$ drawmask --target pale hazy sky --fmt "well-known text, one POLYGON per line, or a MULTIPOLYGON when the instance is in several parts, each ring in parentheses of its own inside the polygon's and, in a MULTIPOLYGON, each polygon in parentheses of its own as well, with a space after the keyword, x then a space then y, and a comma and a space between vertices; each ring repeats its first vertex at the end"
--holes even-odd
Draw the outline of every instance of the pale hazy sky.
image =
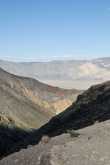
POLYGON ((92 58, 97 57, 110 56, 110 0, 0 0, 0 59, 16 60, 25 61, 33 60, 71 59, 77 59, 92 58))

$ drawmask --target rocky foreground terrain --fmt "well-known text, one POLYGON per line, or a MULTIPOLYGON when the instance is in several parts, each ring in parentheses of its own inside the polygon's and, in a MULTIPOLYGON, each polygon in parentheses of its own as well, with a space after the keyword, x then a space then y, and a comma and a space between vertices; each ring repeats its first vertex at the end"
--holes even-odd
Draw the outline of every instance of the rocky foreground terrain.
POLYGON ((31 146, 27 148, 29 149, 24 149, 21 151, 5 158, 1 160, 0 165, 109 165, 110 163, 110 121, 107 121, 102 123, 96 123, 95 125, 76 131, 80 134, 79 135, 78 137, 71 137, 71 134, 64 134, 54 138, 48 140, 48 142, 43 141, 39 143, 40 144, 33 147, 31 146))
POLYGON ((1 152, 1 156, 4 156, 8 154, 15 153, 6 157, 1 160, 0 165, 10 165, 19 164, 26 165, 24 164, 33 165, 65 165, 108 165, 110 164, 110 142, 109 138, 110 134, 110 80, 108 82, 94 86, 90 88, 82 94, 78 96, 77 101, 68 108, 63 112, 54 117, 42 127, 29 133, 25 131, 19 130, 18 131, 11 129, 7 129, 11 133, 7 135, 7 131, 3 128, 1 128, 1 142, 0 146, 1 152), (3 144, 5 138, 5 144, 9 142, 8 148, 3 144), (9 151, 6 154, 5 151, 9 151), (20 152, 15 152, 20 150, 20 152))

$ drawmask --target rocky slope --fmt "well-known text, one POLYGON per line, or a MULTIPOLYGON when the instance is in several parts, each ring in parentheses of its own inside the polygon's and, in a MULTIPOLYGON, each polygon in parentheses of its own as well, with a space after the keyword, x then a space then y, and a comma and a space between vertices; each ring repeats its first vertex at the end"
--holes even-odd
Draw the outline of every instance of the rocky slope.
POLYGON ((49 139, 48 143, 45 143, 41 142, 37 145, 33 147, 32 146, 27 149, 24 149, 21 151, 5 158, 0 162, 0 165, 27 165, 25 164, 32 165, 109 165, 110 163, 110 120, 102 123, 98 123, 90 127, 87 127, 81 130, 78 130, 79 136, 80 137, 71 137, 70 134, 64 134, 60 136, 56 137, 52 139, 49 139))
POLYGON ((45 125, 43 127, 39 130, 45 134, 51 134, 51 135, 57 132, 58 133, 64 132, 65 130, 70 129, 79 129, 93 124, 98 121, 99 122, 109 119, 110 119, 110 81, 108 81, 108 82, 94 86, 93 86, 86 91, 81 95, 79 95, 77 100, 73 105, 66 109, 67 110, 54 117, 45 125))
MULTIPOLYGON (((91 164, 97 165, 97 161, 100 165, 102 159, 102 165, 104 165, 103 160, 107 164, 109 162, 108 157, 109 153, 108 152, 108 148, 107 147, 107 151, 105 145, 109 147, 109 127, 110 125, 108 120, 110 120, 110 81, 105 83, 94 86, 93 86, 86 91, 78 97, 77 101, 71 106, 63 112, 58 115, 54 117, 46 124, 39 129, 32 132, 27 137, 26 135, 25 140, 24 142, 22 137, 22 141, 19 140, 17 144, 15 143, 11 149, 13 148, 13 152, 20 149, 25 147, 29 145, 30 144, 36 144, 41 140, 44 144, 42 145, 38 145, 41 147, 29 148, 29 149, 25 151, 21 151, 21 152, 10 157, 3 161, 4 164, 4 162, 8 164, 8 162, 10 162, 14 164, 13 159, 17 164, 17 162, 21 163, 21 161, 26 163, 26 162, 30 163, 30 159, 33 160, 33 164, 35 164, 34 160, 35 161, 37 161, 41 164, 40 165, 47 161, 49 165, 51 165, 50 158, 51 158, 55 160, 60 164, 65 160, 65 161, 69 160, 70 161, 71 154, 76 152, 79 156, 76 156, 73 161, 73 157, 71 158, 73 162, 76 161, 77 164, 80 165, 78 161, 82 160, 87 161, 86 165, 87 163, 88 165, 89 157, 92 153, 92 148, 98 152, 100 151, 100 148, 95 148, 102 144, 102 148, 104 148, 105 147, 105 154, 104 158, 101 158, 103 153, 98 153, 98 157, 93 159, 91 164), (70 142, 70 144, 67 143, 67 147, 62 147, 61 145, 64 140, 64 143, 66 139, 65 135, 62 140, 60 140, 60 136, 56 138, 59 146, 54 148, 53 146, 53 149, 52 154, 51 156, 51 151, 48 145, 46 145, 47 147, 48 154, 45 153, 44 149, 46 149, 44 146, 45 143, 48 143, 52 137, 60 135, 64 133, 68 133, 72 135, 70 136, 75 136, 75 140, 77 134, 74 134, 73 130, 78 130, 85 127, 92 125, 93 125, 93 127, 89 127, 84 129, 85 131, 79 131, 81 139, 76 141, 75 142, 74 144, 70 142), (87 157, 83 157, 85 153, 89 153, 87 157), (18 154, 22 154, 25 156, 21 156, 21 160, 18 154), (82 134, 86 134, 84 133, 88 134, 83 138, 82 134), (28 157, 30 152, 33 153, 30 157, 28 157), (68 157, 68 152, 71 152, 70 157, 68 157), (67 150, 66 157, 64 156, 66 151, 67 150), (91 139, 92 133, 93 134, 92 141, 91 139), (84 143, 87 143, 87 151, 86 148, 86 144, 84 143), (53 152, 55 156, 54 158, 53 157, 53 152), (101 135, 100 133, 101 129, 102 131, 101 135), (40 156, 34 156, 38 154, 40 156), (95 144, 95 139, 97 140, 95 144), (107 143, 105 142, 106 140, 107 138, 107 143), (87 142, 90 140, 90 143, 87 142), (44 156, 41 154, 44 153, 44 156), (82 154, 81 158, 80 154, 82 154), (39 159, 41 162, 38 161, 39 159), (95 161, 95 163, 92 162, 95 161), (104 142, 103 144, 101 143, 104 142), (67 158, 66 160, 64 159, 67 158), (107 159, 106 161, 104 160, 107 159)), ((13 133, 11 138, 9 137, 11 136, 3 136, 5 135, 1 133, 2 137, 7 137, 10 141, 13 137, 13 133)), ((20 132, 19 132, 18 136, 19 137, 20 136, 20 132)), ((53 142, 52 142, 52 146, 55 143, 53 142)), ((83 164, 85 165, 84 162, 80 162, 83 164)), ((71 161, 70 164, 68 165, 71 165, 71 161)), ((54 160, 53 163, 55 163, 54 160)))
POLYGON ((60 89, 56 87, 49 86, 39 82, 39 81, 29 78, 21 77, 10 74, 1 69, 0 70, 0 114, 6 118, 8 117, 13 119, 15 121, 16 125, 20 125, 19 126, 23 125, 27 127, 37 128, 47 122, 49 118, 63 110, 67 107, 72 103, 72 99, 76 99, 77 95, 81 92, 80 91, 74 90, 66 90, 60 89), (57 103, 58 101, 58 105, 57 107, 57 103))

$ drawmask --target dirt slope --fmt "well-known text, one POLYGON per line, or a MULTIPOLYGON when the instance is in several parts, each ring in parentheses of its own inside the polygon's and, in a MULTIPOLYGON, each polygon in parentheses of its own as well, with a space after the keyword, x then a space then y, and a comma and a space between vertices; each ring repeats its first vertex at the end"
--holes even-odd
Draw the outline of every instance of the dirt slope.
POLYGON ((15 120, 16 124, 21 125, 25 125, 23 126, 37 128, 44 124, 54 115, 62 111, 70 105, 71 105, 73 100, 75 100, 80 91, 74 90, 66 90, 44 84, 36 80, 29 78, 22 77, 16 76, 5 71, 1 69, 0 70, 0 114, 4 115, 6 117, 8 116, 15 120))

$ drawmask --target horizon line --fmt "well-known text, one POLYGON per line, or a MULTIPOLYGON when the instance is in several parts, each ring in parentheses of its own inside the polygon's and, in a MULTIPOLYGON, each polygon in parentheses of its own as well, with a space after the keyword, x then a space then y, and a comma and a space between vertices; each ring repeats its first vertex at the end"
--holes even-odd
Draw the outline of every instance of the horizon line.
POLYGON ((37 62, 47 62, 62 61, 88 61, 100 59, 106 58, 110 58, 110 56, 104 56, 98 57, 88 58, 90 57, 86 58, 88 57, 82 58, 68 57, 64 57, 60 58, 62 57, 58 58, 57 56, 49 59, 43 58, 40 59, 39 57, 39 59, 35 58, 12 58, 10 57, 0 58, 0 61, 12 62, 19 63, 25 63, 34 62, 32 63, 37 62))

